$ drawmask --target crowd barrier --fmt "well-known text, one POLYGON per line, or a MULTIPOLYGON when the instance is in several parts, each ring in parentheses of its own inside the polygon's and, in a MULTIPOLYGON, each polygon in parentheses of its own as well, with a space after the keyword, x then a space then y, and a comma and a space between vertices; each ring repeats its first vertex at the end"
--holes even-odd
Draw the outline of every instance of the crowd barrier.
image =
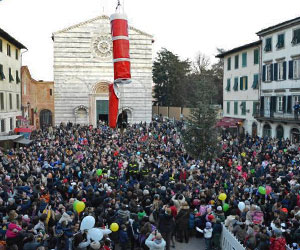
MULTIPOLYGON (((238 239, 227 229, 223 223, 223 227, 221 239, 221 246, 222 250, 246 250, 246 249, 238 239)), ((286 250, 293 250, 293 248, 292 248, 287 245, 286 246, 286 250)))

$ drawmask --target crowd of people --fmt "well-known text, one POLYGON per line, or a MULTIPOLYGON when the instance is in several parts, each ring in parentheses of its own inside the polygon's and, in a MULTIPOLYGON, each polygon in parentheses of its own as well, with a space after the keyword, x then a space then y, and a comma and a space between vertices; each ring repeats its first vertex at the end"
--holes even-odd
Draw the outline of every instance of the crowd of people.
POLYGON ((221 249, 220 242, 223 224, 228 228, 247 249, 282 250, 288 245, 297 250, 300 242, 300 148, 289 140, 264 138, 246 136, 240 139, 225 135, 219 137, 220 155, 209 161, 191 158, 185 150, 181 138, 185 128, 183 122, 171 123, 154 121, 149 124, 140 124, 128 125, 124 131, 112 130, 103 123, 96 128, 89 126, 78 126, 70 123, 34 132, 31 137, 33 141, 31 145, 9 150, 0 149, 0 249, 18 249, 31 250, 40 249, 74 250, 95 249, 99 250, 132 249, 169 250, 178 244, 187 249, 190 237, 205 238, 206 249, 221 249), (100 242, 91 239, 87 230, 80 230, 81 221, 87 216, 94 216, 96 228, 109 228, 112 223, 118 223, 119 231, 105 233, 100 242), (83 201, 86 207, 81 213, 77 213, 73 206, 76 201, 83 201), (260 188, 267 188, 268 192, 263 194, 260 188), (220 198, 220 194, 225 194, 225 200, 220 198))

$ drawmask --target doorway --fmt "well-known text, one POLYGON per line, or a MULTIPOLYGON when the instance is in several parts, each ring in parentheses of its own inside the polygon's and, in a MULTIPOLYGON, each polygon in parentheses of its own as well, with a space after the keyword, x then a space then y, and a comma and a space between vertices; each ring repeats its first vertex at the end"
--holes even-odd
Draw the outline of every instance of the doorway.
POLYGON ((40 111, 40 128, 44 129, 45 128, 49 126, 52 126, 52 112, 49 110, 45 110, 47 109, 40 111))
POLYGON ((97 124, 100 121, 107 123, 108 123, 109 115, 108 117, 109 111, 109 101, 107 100, 96 100, 96 116, 97 124))
POLYGON ((252 127, 252 137, 256 137, 257 135, 257 123, 255 122, 253 122, 252 127))

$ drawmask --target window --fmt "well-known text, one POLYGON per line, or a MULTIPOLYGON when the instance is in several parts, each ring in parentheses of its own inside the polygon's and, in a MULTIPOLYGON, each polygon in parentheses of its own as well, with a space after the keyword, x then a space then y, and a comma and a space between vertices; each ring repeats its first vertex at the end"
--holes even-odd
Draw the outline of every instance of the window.
POLYGON ((254 64, 259 64, 259 49, 255 49, 254 52, 254 64))
POLYGON ((253 79, 253 83, 252 88, 254 89, 258 89, 258 85, 259 75, 258 74, 254 74, 253 79))
POLYGON ((13 79, 11 68, 9 68, 9 82, 10 82, 14 81, 14 77, 13 79))
POLYGON ((235 58, 235 69, 238 69, 239 65, 239 55, 236 55, 235 58))
POLYGON ((284 34, 279 34, 277 40, 277 44, 276 45, 277 49, 283 48, 284 46, 284 34))
POLYGON ((14 109, 13 108, 12 101, 12 95, 13 94, 9 93, 9 102, 10 110, 14 109))
POLYGON ((15 57, 17 61, 19 57, 19 52, 17 48, 16 48, 15 53, 15 57))
POLYGON ((278 69, 278 80, 283 80, 284 78, 283 77, 283 73, 284 69, 283 68, 283 62, 278 62, 278 67, 277 65, 278 69))
POLYGON ((20 83, 21 82, 19 77, 19 73, 17 69, 16 72, 16 83, 20 83))
POLYGON ((246 52, 242 54, 242 67, 247 67, 247 53, 246 52))
POLYGON ((272 73, 273 69, 273 64, 269 64, 267 65, 266 66, 266 76, 265 77, 266 81, 272 81, 272 77, 273 71, 272 73))
MULTIPOLYGON (((226 86, 226 91, 230 91, 231 79, 227 79, 227 86, 226 86)), ((51 94, 52 95, 52 93, 51 94)), ((51 90, 51 89, 50 89, 51 90)), ((51 91, 52 92, 52 91, 51 91)))
POLYGON ((244 76, 240 78, 240 90, 247 90, 248 88, 248 77, 246 76, 244 76))
POLYGON ((238 115, 238 102, 234 102, 234 115, 238 115))
POLYGON ((294 60, 293 63, 293 79, 299 79, 300 77, 300 59, 296 59, 298 60, 294 60))
POLYGON ((246 115, 246 103, 244 100, 242 103, 241 101, 241 106, 242 112, 241 113, 242 115, 246 115))
POLYGON ((230 102, 227 102, 227 114, 230 114, 230 102))
POLYGON ((50 96, 52 96, 52 89, 50 89, 50 96))
POLYGON ((8 43, 7 45, 7 55, 10 56, 11 56, 11 47, 8 43))
POLYGON ((2 119, 1 122, 1 132, 5 132, 5 119, 2 119))
POLYGON ((292 44, 295 45, 300 43, 300 28, 298 29, 297 29, 293 31, 293 35, 292 44))
POLYGON ((0 110, 4 110, 4 102, 5 104, 4 99, 4 93, 0 93, 0 110))
POLYGON ((231 69, 231 57, 227 58, 227 70, 230 71, 231 69))
POLYGON ((4 80, 5 78, 5 76, 3 70, 3 65, 0 64, 0 80, 4 80))
POLYGON ((272 38, 267 38, 265 42, 264 52, 265 51, 266 52, 272 51, 272 38))
POLYGON ((20 105, 19 94, 16 94, 16 106, 18 110, 20 109, 20 105))
POLYGON ((277 110, 278 112, 282 112, 283 110, 283 97, 282 96, 278 96, 277 99, 277 110))
POLYGON ((10 130, 13 130, 13 118, 10 118, 10 130))
POLYGON ((235 77, 234 80, 234 84, 233 89, 234 91, 238 91, 238 77, 235 77))
POLYGON ((259 113, 259 102, 253 102, 253 115, 255 115, 259 113))
POLYGON ((3 43, 1 39, 0 40, 0 52, 4 51, 3 50, 3 43))

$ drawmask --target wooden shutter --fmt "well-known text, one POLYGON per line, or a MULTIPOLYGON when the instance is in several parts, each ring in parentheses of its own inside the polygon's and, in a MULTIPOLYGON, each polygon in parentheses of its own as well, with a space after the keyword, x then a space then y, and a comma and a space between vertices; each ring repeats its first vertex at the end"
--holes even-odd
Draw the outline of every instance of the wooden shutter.
POLYGON ((266 69, 266 65, 264 65, 263 68, 262 77, 262 81, 265 82, 266 69))
POLYGON ((292 96, 288 96, 287 103, 287 113, 292 113, 292 96))
POLYGON ((262 117, 264 114, 264 97, 263 95, 260 99, 260 113, 262 117))
POLYGON ((286 96, 283 96, 283 105, 282 103, 283 107, 283 113, 286 113, 286 96))
POLYGON ((276 96, 271 96, 270 109, 271 112, 276 112, 276 96))
POLYGON ((240 90, 243 90, 243 77, 240 77, 240 90))
POLYGON ((289 63, 289 72, 288 77, 289 79, 293 79, 293 60, 290 60, 289 63))
POLYGON ((271 77, 270 75, 270 79, 272 82, 274 78, 273 75, 274 69, 273 71, 274 64, 271 64, 270 67, 270 73, 271 77))
POLYGON ((274 80, 277 81, 278 79, 278 63, 275 63, 274 66, 274 80))
POLYGON ((284 61, 283 64, 283 80, 286 80, 286 68, 287 64, 286 66, 286 61, 284 61))
POLYGON ((248 76, 245 76, 245 88, 247 91, 248 87, 248 76))

